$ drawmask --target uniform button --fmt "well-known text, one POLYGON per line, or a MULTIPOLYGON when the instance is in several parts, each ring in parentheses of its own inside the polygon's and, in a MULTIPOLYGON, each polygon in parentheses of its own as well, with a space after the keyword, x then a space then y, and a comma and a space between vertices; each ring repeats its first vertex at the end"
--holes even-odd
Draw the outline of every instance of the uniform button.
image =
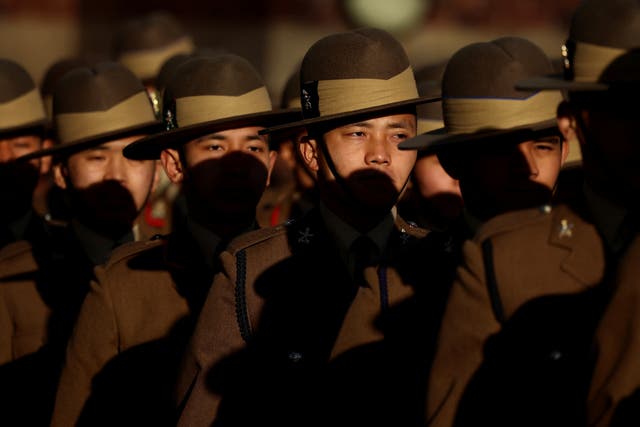
POLYGON ((549 354, 549 358, 554 361, 556 361, 560 360, 563 356, 562 352, 558 350, 552 350, 549 354))
POLYGON ((288 353, 288 358, 291 362, 296 363, 302 360, 302 354, 298 352, 294 351, 292 351, 288 353))

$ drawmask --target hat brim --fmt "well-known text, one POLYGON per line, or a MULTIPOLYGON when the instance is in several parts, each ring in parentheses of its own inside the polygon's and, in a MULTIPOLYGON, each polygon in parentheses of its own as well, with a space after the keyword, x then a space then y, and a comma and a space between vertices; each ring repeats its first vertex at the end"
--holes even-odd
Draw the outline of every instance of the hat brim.
POLYGON ((46 118, 44 119, 38 120, 28 123, 4 129, 0 129, 0 137, 7 138, 20 135, 24 135, 32 132, 35 133, 40 133, 44 134, 47 126, 47 122, 46 118))
POLYGON ((522 138, 523 141, 541 134, 551 134, 558 130, 556 118, 546 121, 505 129, 488 129, 472 133, 460 134, 448 134, 445 128, 437 129, 417 136, 402 142, 397 146, 402 150, 420 150, 426 152, 422 154, 435 153, 443 149, 447 149, 464 146, 469 143, 481 140, 488 142, 496 141, 503 141, 505 137, 512 137, 522 138))
POLYGON ((146 134, 160 132, 163 128, 163 124, 159 121, 155 121, 124 128, 85 138, 65 144, 59 144, 52 147, 34 152, 21 157, 17 160, 25 161, 44 156, 53 155, 65 157, 80 151, 99 145, 108 141, 112 141, 139 134, 146 134))
POLYGON ((322 116, 300 120, 293 122, 271 127, 261 131, 260 134, 267 134, 279 132, 290 129, 337 121, 383 111, 396 109, 428 103, 441 101, 442 97, 420 97, 409 100, 392 103, 336 114, 322 116))
POLYGON ((206 134, 227 129, 232 129, 250 126, 272 126, 298 119, 301 115, 300 109, 292 108, 231 117, 192 125, 183 127, 179 127, 135 141, 124 149, 125 157, 136 160, 158 159, 163 150, 181 145, 206 134))
POLYGON ((604 83, 592 82, 577 82, 564 79, 563 75, 551 75, 547 76, 540 76, 516 82, 515 88, 518 90, 537 91, 542 90, 564 90, 577 92, 580 91, 605 91, 609 89, 609 85, 604 83))

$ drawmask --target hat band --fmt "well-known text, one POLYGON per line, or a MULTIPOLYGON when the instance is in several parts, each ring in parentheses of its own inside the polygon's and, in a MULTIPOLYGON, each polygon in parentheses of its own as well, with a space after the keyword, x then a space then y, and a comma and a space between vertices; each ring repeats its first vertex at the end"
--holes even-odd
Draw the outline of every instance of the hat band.
POLYGON ((0 129, 7 129, 29 124, 45 119, 45 113, 41 98, 37 89, 33 89, 25 94, 18 97, 6 103, 0 104, 0 129))
POLYGON ((408 66, 406 70, 388 79, 339 79, 319 81, 317 89, 318 103, 318 109, 320 116, 339 114, 414 99, 419 97, 412 68, 408 66))
POLYGON ((113 107, 104 111, 76 113, 63 113, 55 115, 58 139, 62 145, 111 132, 151 123, 156 120, 151 104, 146 92, 139 92, 113 107))
POLYGON ((191 53, 194 49, 194 44, 190 37, 185 36, 172 43, 167 46, 147 51, 140 50, 125 53, 118 57, 118 61, 133 72, 138 78, 144 80, 156 77, 165 61, 175 55, 183 53, 191 53))
POLYGON ((610 47, 581 42, 576 42, 572 64, 574 75, 574 81, 579 82, 598 82, 602 74, 609 65, 618 57, 629 51, 624 49, 610 47))
POLYGON ((256 89, 239 96, 206 95, 185 97, 176 99, 176 122, 178 127, 183 127, 227 118, 231 117, 264 112, 272 110, 272 105, 267 91, 265 87, 260 87, 256 89))
POLYGON ((555 119, 557 107, 563 99, 561 93, 553 91, 543 91, 535 94, 525 99, 466 98, 443 98, 443 114, 447 132, 453 134, 461 134, 472 133, 480 131, 506 129, 555 119))
POLYGON ((437 129, 441 129, 444 125, 443 121, 438 119, 428 119, 418 118, 417 123, 417 134, 420 134, 432 131, 437 129))

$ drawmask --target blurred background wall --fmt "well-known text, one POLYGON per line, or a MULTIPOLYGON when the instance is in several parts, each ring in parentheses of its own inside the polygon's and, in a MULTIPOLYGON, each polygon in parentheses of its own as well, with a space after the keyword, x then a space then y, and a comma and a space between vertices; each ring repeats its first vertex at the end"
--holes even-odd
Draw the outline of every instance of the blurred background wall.
POLYGON ((80 54, 98 58, 109 58, 113 31, 122 20, 156 10, 163 10, 174 14, 192 35, 199 46, 220 48, 246 57, 260 70, 276 101, 285 82, 310 45, 324 35, 349 28, 368 25, 387 29, 395 34, 406 47, 415 68, 445 60, 459 48, 469 43, 509 35, 523 36, 538 44, 553 58, 559 57, 560 47, 565 40, 570 17, 579 0, 207 0, 0 0, 0 56, 16 60, 25 66, 39 83, 49 65, 63 57, 80 54))

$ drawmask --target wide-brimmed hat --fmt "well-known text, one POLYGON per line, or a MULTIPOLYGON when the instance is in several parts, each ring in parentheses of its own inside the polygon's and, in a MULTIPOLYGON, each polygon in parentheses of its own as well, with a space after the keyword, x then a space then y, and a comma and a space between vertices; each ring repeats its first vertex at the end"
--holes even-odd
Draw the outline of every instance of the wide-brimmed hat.
POLYGON ((442 82, 442 102, 445 127, 431 131, 405 141, 398 146, 402 149, 418 149, 435 151, 443 147, 451 147, 475 141, 494 142, 509 140, 523 141, 544 135, 558 133, 556 117, 557 107, 563 99, 559 92, 523 92, 515 89, 515 82, 532 76, 550 72, 553 68, 549 59, 539 47, 526 39, 515 37, 506 37, 487 42, 471 44, 457 51, 448 62, 442 82))
POLYGON ((186 33, 178 21, 170 13, 157 11, 143 16, 130 19, 124 22, 115 35, 113 48, 115 60, 130 69, 143 82, 152 81, 156 78, 164 62, 175 55, 182 53, 191 53, 195 47, 192 37, 186 33))
POLYGON ((623 91, 630 86, 638 89, 640 67, 636 66, 612 66, 617 59, 633 50, 640 48, 640 3, 636 0, 584 0, 574 13, 570 26, 569 37, 562 49, 564 72, 560 75, 541 75, 518 82, 517 87, 524 90, 566 90, 575 92, 586 91, 605 91, 612 87, 621 87, 623 91))
MULTIPOLYGON (((419 95, 427 97, 440 98, 442 94, 441 90, 443 73, 446 67, 446 61, 421 66, 414 71, 419 95)), ((442 113, 442 101, 418 105, 416 109, 417 115, 417 133, 420 134, 443 127, 444 125, 442 113)))
POLYGON ((114 62, 103 62, 90 67, 80 67, 66 73, 57 83, 53 99, 53 120, 57 143, 54 147, 32 153, 21 158, 26 159, 52 154, 65 156, 105 142, 137 134, 146 134, 156 132, 162 129, 162 124, 155 116, 151 102, 143 85, 126 67, 114 62))
POLYGON ((181 145, 199 137, 213 132, 250 126, 269 126, 294 120, 300 117, 300 109, 274 110, 268 91, 256 69, 244 58, 231 54, 221 54, 213 56, 200 56, 192 58, 179 66, 165 90, 164 113, 166 132, 136 141, 125 148, 124 153, 126 157, 134 159, 156 159, 164 149, 181 145))
POLYGON ((46 116, 42 100, 39 91, 30 75, 22 66, 15 62, 7 59, 0 59, 0 136, 18 133, 36 128, 44 130, 46 123, 46 116))
POLYGON ((412 68, 404 48, 391 34, 379 29, 366 28, 330 35, 321 39, 311 46, 304 57, 300 68, 301 98, 303 120, 285 125, 266 129, 263 133, 275 132, 288 127, 309 126, 417 105, 423 103, 437 101, 439 98, 419 97, 412 68))

